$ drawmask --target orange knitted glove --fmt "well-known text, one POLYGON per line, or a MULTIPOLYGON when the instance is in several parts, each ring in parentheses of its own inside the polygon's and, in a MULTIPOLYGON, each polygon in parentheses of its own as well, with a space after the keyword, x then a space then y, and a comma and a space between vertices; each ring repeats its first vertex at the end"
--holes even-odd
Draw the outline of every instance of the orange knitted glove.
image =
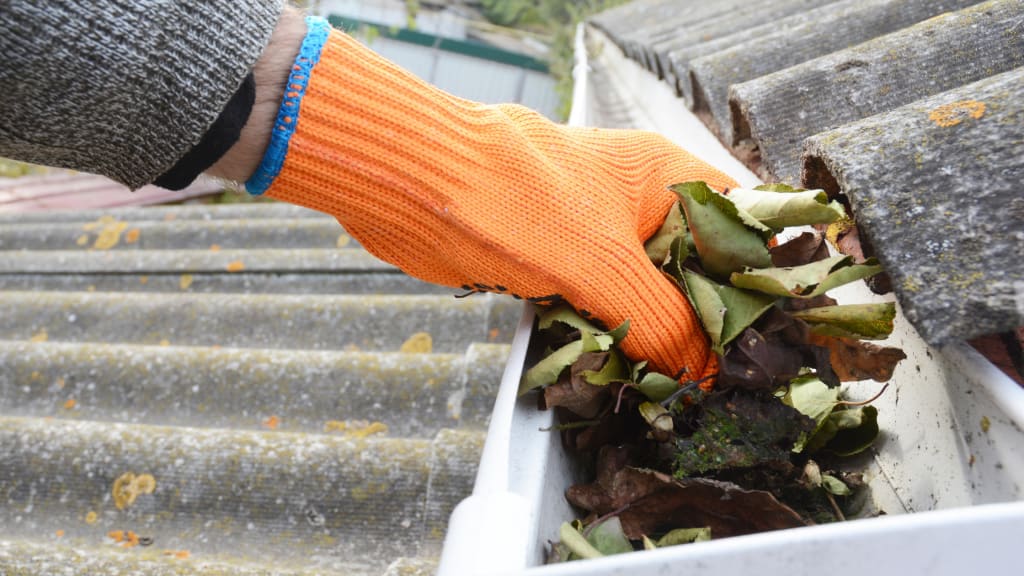
POLYGON ((654 267, 646 255, 642 243, 660 227, 676 197, 665 186, 700 179, 719 189, 736 185, 731 179, 657 135, 643 132, 572 128, 557 125, 521 105, 484 105, 448 95, 393 65, 341 32, 322 30, 317 19, 309 19, 310 30, 293 72, 267 157, 247 186, 253 191, 332 214, 370 252, 422 280, 467 290, 504 293, 542 303, 565 300, 584 316, 596 318, 612 328, 628 318, 632 324, 622 347, 631 358, 648 360, 657 370, 695 380, 717 369, 698 320, 674 282, 654 267))

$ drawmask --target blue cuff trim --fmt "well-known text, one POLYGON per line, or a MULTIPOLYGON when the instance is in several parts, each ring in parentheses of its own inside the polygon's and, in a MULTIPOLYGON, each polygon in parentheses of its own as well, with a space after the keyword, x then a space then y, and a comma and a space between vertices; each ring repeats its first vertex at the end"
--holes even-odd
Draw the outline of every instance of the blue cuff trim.
POLYGON ((244 185, 250 195, 261 195, 268 189, 282 168, 288 149, 290 139, 296 128, 299 117, 301 100, 306 91, 309 78, 314 66, 318 63, 322 49, 328 38, 331 27, 325 19, 308 15, 305 20, 307 25, 307 32, 287 82, 285 94, 274 125, 267 150, 256 171, 244 185))

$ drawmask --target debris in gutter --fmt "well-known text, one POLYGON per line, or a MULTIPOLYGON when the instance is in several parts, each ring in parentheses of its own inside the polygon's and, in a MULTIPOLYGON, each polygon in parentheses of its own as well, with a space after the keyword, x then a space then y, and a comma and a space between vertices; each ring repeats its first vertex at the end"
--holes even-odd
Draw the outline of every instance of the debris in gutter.
POLYGON ((840 305, 825 294, 834 287, 878 274, 882 269, 874 258, 830 257, 821 232, 808 232, 775 246, 775 234, 788 226, 829 224, 847 219, 845 210, 820 190, 798 190, 777 184, 719 194, 700 181, 671 186, 680 199, 663 226, 647 244, 648 257, 677 282, 700 319, 720 368, 713 380, 681 382, 648 369, 645 362, 631 363, 617 347, 628 332, 628 324, 602 331, 566 306, 542 310, 538 319, 539 343, 547 349, 538 362, 524 374, 519 393, 540 389, 540 407, 557 411, 561 423, 556 427, 568 449, 593 458, 595 481, 569 487, 566 498, 586 516, 564 524, 549 557, 554 561, 572 560, 840 520, 856 515, 864 485, 859 475, 843 472, 843 460, 867 450, 879 435, 876 407, 842 398, 841 382, 868 379, 886 383, 904 352, 868 342, 887 338, 893 329, 894 303, 840 305))

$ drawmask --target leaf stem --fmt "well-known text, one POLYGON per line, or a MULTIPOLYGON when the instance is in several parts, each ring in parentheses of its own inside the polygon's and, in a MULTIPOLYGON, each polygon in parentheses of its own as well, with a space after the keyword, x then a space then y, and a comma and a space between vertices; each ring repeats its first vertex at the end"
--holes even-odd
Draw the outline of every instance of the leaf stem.
POLYGON ((592 530, 604 522, 615 516, 617 516, 631 507, 632 503, 627 503, 621 507, 599 517, 586 527, 582 533, 584 538, 588 537, 592 530))
POLYGON ((838 505, 834 497, 831 493, 826 490, 825 493, 830 503, 832 508, 835 515, 839 521, 846 521, 845 517, 838 505))
POLYGON ((836 406, 863 406, 871 403, 878 399, 881 395, 885 392, 889 385, 887 382, 882 388, 876 395, 869 399, 855 402, 851 401, 840 401, 836 402, 836 406))
POLYGON ((683 395, 691 391, 695 388, 699 387, 700 384, 716 376, 717 375, 713 374, 696 381, 691 381, 674 392, 667 398, 660 403, 663 407, 668 408, 683 395))

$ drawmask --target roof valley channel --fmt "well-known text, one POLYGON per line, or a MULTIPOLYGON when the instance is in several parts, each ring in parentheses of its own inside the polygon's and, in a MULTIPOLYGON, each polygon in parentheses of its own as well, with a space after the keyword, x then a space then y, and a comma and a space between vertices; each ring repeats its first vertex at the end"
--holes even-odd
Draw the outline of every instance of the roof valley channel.
POLYGON ((324 215, 279 204, 252 206, 165 207, 104 212, 31 214, 26 218, 0 218, 0 459, 0 573, 310 575, 432 574, 451 509, 471 492, 486 426, 522 303, 490 295, 454 300, 451 291, 414 280, 373 258, 324 215))

